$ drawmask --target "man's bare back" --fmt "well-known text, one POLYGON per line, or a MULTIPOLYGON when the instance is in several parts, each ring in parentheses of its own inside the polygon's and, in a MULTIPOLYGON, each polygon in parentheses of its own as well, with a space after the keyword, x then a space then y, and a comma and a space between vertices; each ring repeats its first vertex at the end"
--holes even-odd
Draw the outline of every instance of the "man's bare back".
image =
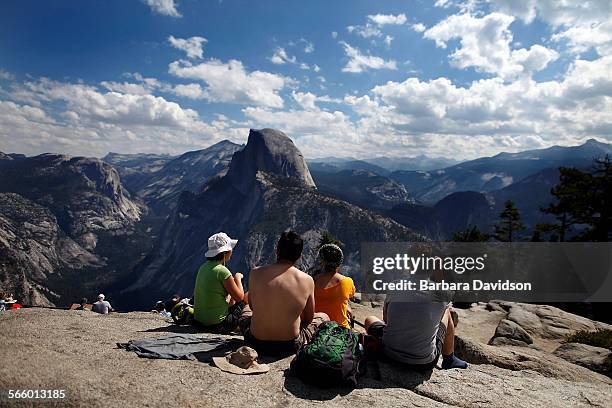
POLYGON ((314 283, 311 277, 289 263, 283 262, 278 262, 273 264, 253 269, 249 276, 249 301, 250 307, 253 312, 250 328, 252 335, 259 340, 268 341, 283 341, 296 339, 300 332, 300 326, 309 324, 312 320, 314 312, 314 283))

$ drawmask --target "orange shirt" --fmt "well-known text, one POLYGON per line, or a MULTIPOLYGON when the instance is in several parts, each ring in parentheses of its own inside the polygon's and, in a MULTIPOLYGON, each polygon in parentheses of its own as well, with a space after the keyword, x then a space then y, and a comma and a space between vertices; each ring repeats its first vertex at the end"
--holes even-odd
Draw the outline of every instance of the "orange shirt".
POLYGON ((314 296, 315 294, 315 312, 325 312, 330 318, 330 319, 345 327, 350 328, 350 322, 348 321, 347 312, 349 298, 354 296, 355 292, 355 287, 353 281, 350 277, 343 277, 340 281, 332 286, 325 288, 319 288, 315 287, 314 296))

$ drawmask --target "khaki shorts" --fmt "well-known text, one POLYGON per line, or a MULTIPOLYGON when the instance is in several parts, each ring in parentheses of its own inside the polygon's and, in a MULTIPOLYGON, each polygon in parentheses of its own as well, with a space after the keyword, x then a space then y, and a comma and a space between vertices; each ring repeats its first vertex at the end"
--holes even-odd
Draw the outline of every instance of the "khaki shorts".
POLYGON ((282 341, 260 340, 255 338, 250 331, 250 326, 252 315, 253 314, 248 305, 243 310, 239 325, 240 330, 244 337, 245 342, 256 350, 260 355, 273 355, 273 356, 294 354, 300 348, 311 340, 318 327, 324 320, 319 317, 315 317, 311 323, 301 328, 299 334, 295 339, 282 341))

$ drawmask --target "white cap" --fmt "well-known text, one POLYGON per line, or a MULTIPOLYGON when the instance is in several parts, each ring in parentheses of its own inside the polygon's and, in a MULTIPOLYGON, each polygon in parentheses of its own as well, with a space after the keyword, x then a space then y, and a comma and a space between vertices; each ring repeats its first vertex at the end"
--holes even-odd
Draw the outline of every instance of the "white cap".
POLYGON ((103 300, 105 299, 105 295, 103 294, 99 294, 98 297, 99 300, 103 300))
POLYGON ((214 257, 220 253, 233 250, 238 241, 229 237, 225 232, 221 232, 213 235, 208 239, 208 250, 205 254, 206 257, 214 257))

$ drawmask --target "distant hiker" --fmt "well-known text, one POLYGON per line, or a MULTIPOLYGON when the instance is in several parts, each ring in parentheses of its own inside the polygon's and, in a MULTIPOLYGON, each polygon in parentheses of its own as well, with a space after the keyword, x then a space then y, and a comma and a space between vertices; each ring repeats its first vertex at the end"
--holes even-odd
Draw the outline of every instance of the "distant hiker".
POLYGON ((437 300, 436 295, 430 292, 414 291, 393 291, 387 294, 383 308, 383 322, 375 316, 368 316, 365 321, 367 333, 382 341, 382 351, 387 357, 423 372, 434 368, 442 354, 442 369, 459 368, 467 368, 467 363, 454 355, 454 342, 455 326, 452 319, 450 305, 448 301, 437 300))
POLYGON ((314 284, 312 277, 293 266, 302 254, 303 240, 298 234, 292 231, 282 232, 277 244, 276 253, 277 263, 252 269, 249 276, 249 304, 244 309, 240 325, 246 343, 263 355, 287 355, 296 352, 299 347, 311 339, 318 325, 330 319, 325 313, 315 313, 314 284))
POLYGON ((4 292, 0 292, 0 311, 5 311, 6 309, 5 296, 4 292))
POLYGON ((175 306, 179 304, 181 302, 182 298, 179 294, 174 294, 171 299, 163 303, 163 307, 165 311, 171 313, 175 306))
POLYGON ((199 268, 196 279, 194 293, 194 308, 195 320, 205 327, 207 331, 215 333, 230 333, 237 328, 239 319, 245 304, 244 300, 245 295, 242 283, 243 275, 239 272, 233 276, 225 264, 231 258, 233 249, 237 243, 236 239, 231 239, 226 233, 220 232, 208 238, 208 249, 205 254, 207 261, 199 268))
POLYGON ((13 294, 6 294, 6 292, 3 296, 3 302, 4 310, 7 310, 12 309, 10 310, 18 309, 22 307, 22 305, 17 302, 18 301, 13 298, 13 294))
POLYGON ((92 311, 93 311, 100 314, 107 314, 110 312, 114 311, 114 310, 109 302, 105 300, 105 295, 103 294, 99 294, 98 297, 98 301, 92 304, 92 311))
POLYGON ((339 324, 350 329, 351 313, 348 301, 354 296, 356 290, 353 281, 350 277, 343 276, 340 272, 340 267, 343 261, 343 253, 340 247, 334 244, 324 244, 319 250, 318 257, 322 265, 319 273, 314 274, 313 278, 315 283, 314 296, 315 294, 315 311, 325 313, 329 316, 330 320, 335 321, 339 324))

